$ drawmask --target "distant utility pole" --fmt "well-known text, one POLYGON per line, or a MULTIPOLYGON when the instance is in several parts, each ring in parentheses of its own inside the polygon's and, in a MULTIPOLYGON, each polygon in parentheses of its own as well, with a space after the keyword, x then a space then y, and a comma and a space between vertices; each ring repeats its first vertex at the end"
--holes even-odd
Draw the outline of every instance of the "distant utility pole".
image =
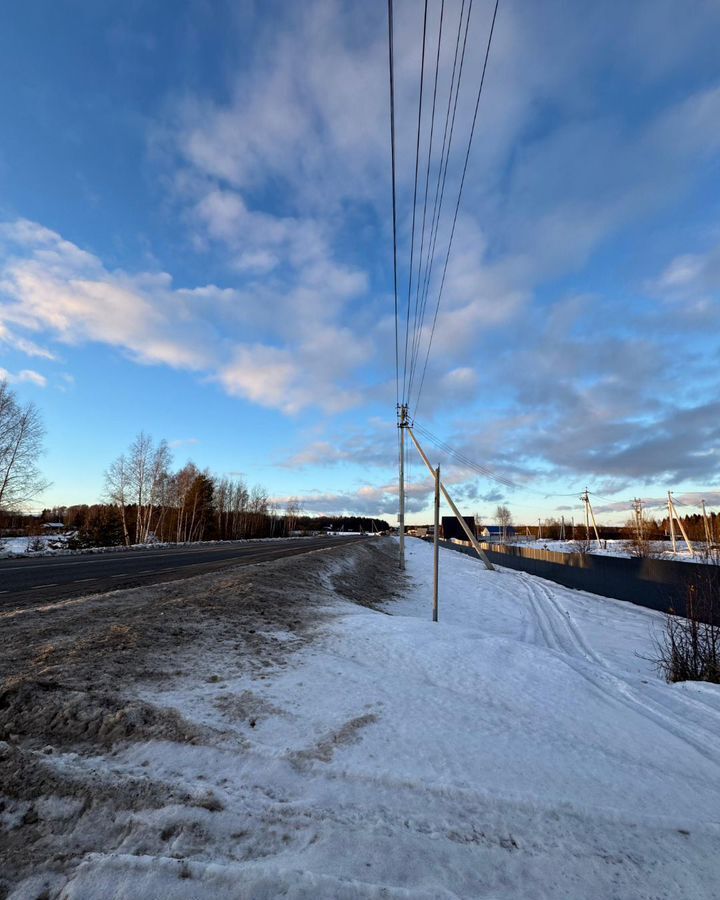
POLYGON ((671 497, 671 493, 672 492, 668 491, 668 501, 667 505, 668 509, 669 525, 673 552, 677 552, 674 524, 673 513, 673 509, 671 497))
POLYGON ((399 409, 400 449, 399 476, 399 512, 398 516, 399 530, 399 566, 400 570, 405 570, 405 493, 404 470, 405 448, 405 431, 407 427, 408 410, 407 405, 402 405, 399 409))
POLYGON ((683 538, 692 558, 695 555, 694 550, 689 540, 683 524, 678 514, 672 497, 672 493, 668 490, 668 510, 670 522, 670 529, 673 552, 677 552, 677 545, 674 524, 674 519, 677 519, 677 523, 683 538))
POLYGON ((585 508, 585 516, 586 538, 589 544, 590 538, 590 518, 592 522, 596 540, 599 548, 600 544, 600 541, 593 509, 590 501, 588 488, 587 487, 580 498, 584 504, 585 508))
POLYGON ((538 518, 538 540, 542 540, 542 527, 541 520, 542 519, 538 518))
POLYGON ((565 526, 564 515, 561 515, 560 535, 559 536, 560 540, 564 541, 566 538, 565 526))
POLYGON ((639 541, 644 540, 644 525, 642 499, 638 498, 634 498, 632 505, 635 516, 636 534, 639 541))
POLYGON ((434 573, 433 596, 433 621, 438 622, 438 598, 439 576, 439 529, 440 517, 439 513, 440 507, 440 468, 439 464, 435 471, 434 513, 434 573))
POLYGON ((704 498, 701 502, 703 519, 704 527, 705 539, 707 547, 709 548, 713 542, 712 537, 712 532, 706 509, 705 501, 704 498))

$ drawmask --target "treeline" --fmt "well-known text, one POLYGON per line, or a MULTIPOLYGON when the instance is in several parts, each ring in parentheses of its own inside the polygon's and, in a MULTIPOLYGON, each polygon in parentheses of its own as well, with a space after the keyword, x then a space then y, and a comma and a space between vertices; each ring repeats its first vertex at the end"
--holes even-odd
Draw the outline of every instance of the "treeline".
MULTIPOLYGON (((202 518, 202 530, 195 529, 193 540, 226 540, 268 537, 280 537, 321 532, 380 532, 389 530, 389 524, 383 520, 351 516, 329 517, 297 516, 289 503, 290 514, 286 509, 282 511, 269 505, 266 513, 222 513, 212 505, 210 515, 202 518)), ((40 516, 13 517, 11 533, 32 535, 43 534, 43 524, 62 523, 65 532, 74 532, 71 544, 77 547, 106 546, 118 546, 125 543, 125 535, 120 510, 113 504, 99 503, 56 507, 44 510, 40 516)), ((173 527, 173 515, 168 516, 166 509, 164 521, 165 530, 151 531, 149 540, 175 543, 177 534, 173 527)), ((134 533, 138 517, 135 505, 126 507, 125 513, 129 534, 134 533)), ((162 514, 161 509, 156 509, 152 517, 160 521, 162 514)))
POLYGON ((250 486, 241 478, 214 475, 207 470, 200 470, 191 460, 178 469, 173 468, 171 451, 166 441, 154 442, 146 433, 140 433, 127 450, 111 463, 105 475, 105 502, 89 505, 78 505, 45 510, 40 517, 12 517, 5 527, 18 528, 21 518, 27 533, 39 533, 45 523, 62 523, 65 529, 77 532, 73 542, 80 546, 104 546, 141 544, 158 541, 172 543, 286 536, 296 532, 325 530, 366 531, 389 529, 387 522, 358 517, 316 518, 301 515, 298 501, 290 499, 282 510, 271 501, 266 490, 258 485, 250 486))

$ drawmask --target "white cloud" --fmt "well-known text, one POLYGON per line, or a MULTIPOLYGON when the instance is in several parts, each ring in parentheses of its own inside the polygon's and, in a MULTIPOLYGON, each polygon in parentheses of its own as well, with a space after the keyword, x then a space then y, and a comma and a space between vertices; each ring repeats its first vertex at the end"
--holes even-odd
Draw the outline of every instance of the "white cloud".
POLYGON ((12 384, 31 383, 42 388, 46 387, 47 383, 47 379, 44 375, 33 370, 25 369, 13 374, 6 369, 0 367, 0 379, 12 384))
POLYGON ((168 273, 109 271, 101 260, 39 225, 22 220, 3 224, 0 234, 8 251, 0 271, 0 337, 32 350, 36 344, 15 334, 19 330, 44 335, 66 344, 98 342, 119 348, 141 364, 161 364, 202 373, 222 384, 228 393, 290 414, 313 405, 331 412, 358 404, 363 395, 352 385, 356 371, 372 353, 371 341, 359 339, 337 319, 344 304, 365 290, 365 276, 335 264, 320 252, 302 255, 303 267, 296 284, 272 283, 245 286, 242 290, 206 285, 195 288, 175 288, 168 273))

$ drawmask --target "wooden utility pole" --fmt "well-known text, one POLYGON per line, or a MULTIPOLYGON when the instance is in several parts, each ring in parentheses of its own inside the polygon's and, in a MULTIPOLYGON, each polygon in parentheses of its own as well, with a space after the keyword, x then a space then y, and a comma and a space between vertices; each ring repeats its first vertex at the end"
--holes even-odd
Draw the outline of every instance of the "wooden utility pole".
POLYGON ((703 499, 701 502, 705 537, 707 548, 709 549, 712 543, 712 534, 706 510, 705 500, 703 499))
MULTIPOLYGON (((489 559, 480 546, 475 536, 471 531, 448 492, 441 480, 440 485, 440 489, 448 504, 452 510, 468 539, 488 570, 494 570, 494 566, 489 559)), ((435 476, 435 471, 432 466, 417 439, 412 428, 406 424, 406 429, 425 464, 432 475, 435 476)))
POLYGON ((400 570, 405 570, 405 494, 404 471, 405 447, 405 432, 407 425, 407 406, 403 405, 400 409, 400 450, 399 475, 399 512, 398 516, 399 532, 399 566, 400 570))
POLYGON ((637 539, 641 542, 644 538, 644 526, 642 502, 641 498, 635 498, 632 505, 635 515, 636 531, 637 539))
POLYGON ((672 492, 668 491, 668 511, 670 531, 673 553, 675 553, 677 548, 676 543, 673 515, 673 509, 672 504, 671 493, 672 492))
POLYGON ((599 548, 600 544, 600 541, 596 522, 593 509, 592 508, 587 487, 580 499, 584 502, 585 510, 586 540, 590 542, 590 519, 591 517, 596 540, 599 548))
POLYGON ((668 490, 668 507, 670 516, 671 538, 672 538, 673 552, 676 552, 676 541, 674 528, 673 517, 677 518, 677 523, 683 538, 692 558, 696 554, 689 540, 683 524, 676 510, 671 492, 668 490))
POLYGON ((439 513, 440 509, 440 468, 439 464, 435 471, 434 517, 434 572, 433 595, 433 621, 438 622, 438 598, 439 576, 439 529, 440 517, 439 513))

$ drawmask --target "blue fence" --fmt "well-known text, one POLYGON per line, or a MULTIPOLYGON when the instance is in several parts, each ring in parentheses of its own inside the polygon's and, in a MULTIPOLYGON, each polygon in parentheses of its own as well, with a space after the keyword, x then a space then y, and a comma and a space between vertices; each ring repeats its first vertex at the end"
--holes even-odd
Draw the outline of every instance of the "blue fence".
MULTIPOLYGON (((575 589, 631 602, 644 607, 664 612, 672 610, 679 615, 686 615, 689 589, 715 592, 716 610, 720 604, 720 566, 646 558, 627 558, 575 553, 560 553, 555 551, 497 544, 480 543, 492 563, 532 574, 575 589)), ((472 546, 440 540, 442 546, 477 557, 472 546)))

